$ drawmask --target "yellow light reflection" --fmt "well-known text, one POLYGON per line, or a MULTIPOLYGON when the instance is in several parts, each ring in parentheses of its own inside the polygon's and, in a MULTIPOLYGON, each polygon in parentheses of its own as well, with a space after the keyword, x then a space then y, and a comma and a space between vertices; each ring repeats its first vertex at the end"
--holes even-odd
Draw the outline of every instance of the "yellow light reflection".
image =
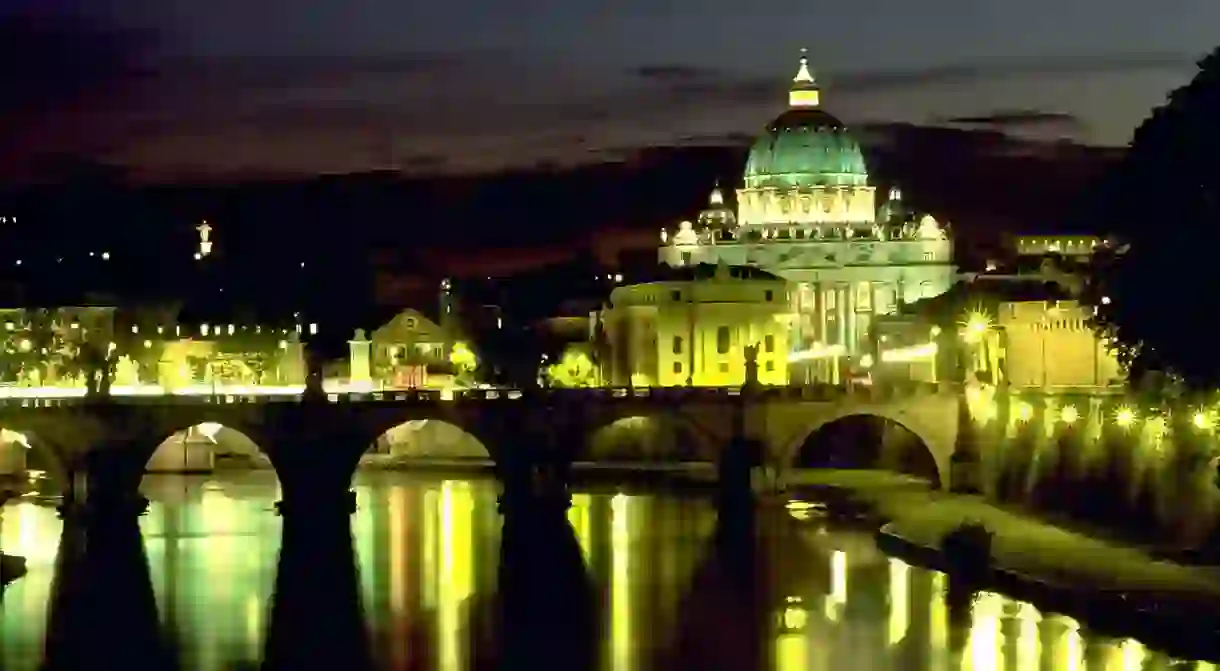
POLYGON ((1022 602, 1019 606, 1017 614, 1018 624, 1017 657, 1015 671, 1035 671, 1040 668, 1041 644, 1038 626, 1041 619, 1041 614, 1035 606, 1022 602))
POLYGON ((948 622, 946 577, 944 573, 937 572, 932 575, 932 583, 931 587, 932 595, 929 617, 930 621, 930 638, 931 646, 934 656, 941 656, 947 652, 948 644, 948 622))
POLYGON ((404 614, 406 605, 405 565, 406 561, 405 544, 407 531, 405 511, 406 501, 406 491, 400 486, 395 486, 389 491, 390 557, 390 605, 393 616, 397 618, 404 614))
POLYGON ((248 653, 252 658, 256 658, 261 652, 261 640, 263 632, 262 618, 264 606, 257 595, 252 594, 247 597, 245 604, 246 638, 248 653))
POLYGON ((838 550, 834 550, 831 557, 831 592, 828 596, 825 603, 825 617, 832 621, 838 621, 841 609, 846 605, 848 596, 847 575, 847 557, 845 552, 838 550))
POLYGON ((783 633, 777 638, 776 649, 777 671, 808 671, 810 667, 808 661, 808 647, 806 638, 803 632, 797 633, 783 633))
POLYGON ((1125 407, 1120 407, 1116 413, 1116 422, 1120 427, 1125 428, 1129 427, 1136 421, 1136 414, 1131 408, 1125 407))
POLYGON ((424 508, 422 536, 423 550, 423 575, 422 579, 423 593, 423 605, 426 610, 433 610, 436 606, 438 585, 437 566, 437 533, 438 495, 436 491, 430 489, 424 493, 423 504, 424 508))
POLYGON ((446 481, 442 483, 440 513, 441 535, 438 627, 440 668, 453 671, 464 668, 463 649, 460 633, 461 629, 460 615, 462 604, 471 593, 472 571, 471 553, 473 497, 468 483, 446 481))
POLYGON ((889 590, 890 604, 888 630, 888 641, 890 645, 895 645, 906 636, 909 625, 909 567, 906 563, 894 558, 889 558, 889 571, 890 583, 889 590))
POLYGON ((1141 643, 1132 639, 1126 639, 1120 644, 1121 658, 1121 667, 1122 671, 1140 671, 1143 667, 1144 661, 1147 655, 1147 651, 1141 643))
POLYGON ((1082 662, 1083 646, 1078 622, 1071 618, 1064 616, 1058 616, 1054 619, 1061 624, 1063 629, 1056 642, 1055 649, 1058 654, 1057 659, 1053 659, 1053 667, 1058 671, 1081 671, 1084 666, 1082 662))
POLYGON ((591 496, 587 494, 573 494, 572 503, 567 512, 567 518, 572 527, 577 539, 586 563, 591 560, 592 546, 592 529, 590 517, 591 496))
POLYGON ((623 494, 616 494, 611 501, 611 645, 612 667, 615 671, 624 671, 633 668, 632 649, 633 651, 630 615, 630 592, 629 575, 630 527, 629 509, 631 500, 623 494))
POLYGON ((985 591, 977 593, 972 609, 972 619, 968 645, 968 653, 966 657, 969 661, 971 671, 991 671, 1005 668, 1003 650, 1000 644, 1000 615, 1002 611, 1003 597, 997 594, 985 591))
POLYGON ((25 557, 29 567, 53 565, 58 552, 60 538, 59 529, 54 510, 39 507, 29 502, 23 502, 14 506, 7 507, 4 511, 4 523, 0 532, 0 545, 6 552, 25 557))

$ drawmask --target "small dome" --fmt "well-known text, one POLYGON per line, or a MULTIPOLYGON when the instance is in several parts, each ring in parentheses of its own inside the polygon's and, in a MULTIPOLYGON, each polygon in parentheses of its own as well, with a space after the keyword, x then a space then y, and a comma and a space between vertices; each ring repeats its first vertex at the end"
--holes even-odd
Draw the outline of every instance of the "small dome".
POLYGON ((788 188, 823 186, 867 186, 867 171, 862 150, 841 121, 820 108, 820 95, 815 81, 809 71, 806 59, 802 57, 799 71, 793 82, 789 108, 770 123, 765 132, 751 148, 744 173, 744 181, 747 188, 773 187, 788 188))
POLYGON ((698 215, 698 222, 701 228, 720 229, 732 229, 736 227, 736 216, 732 208, 725 203, 722 191, 718 185, 713 189, 709 198, 709 205, 698 215))

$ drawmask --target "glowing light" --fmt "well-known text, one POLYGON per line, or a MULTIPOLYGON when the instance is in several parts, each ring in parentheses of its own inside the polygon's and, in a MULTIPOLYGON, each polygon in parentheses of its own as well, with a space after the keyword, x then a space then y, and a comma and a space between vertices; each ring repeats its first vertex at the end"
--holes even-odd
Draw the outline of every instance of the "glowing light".
POLYGON ((962 329, 961 335, 966 342, 971 344, 980 342, 985 333, 990 329, 991 325, 990 319, 988 315, 982 312, 977 311, 973 311, 968 314, 962 329))
POLYGON ((1199 411, 1192 416, 1192 422, 1197 429, 1203 430, 1207 430, 1212 428, 1214 424, 1214 420, 1210 413, 1199 411))
POLYGON ((845 356, 846 352, 845 346, 840 345, 831 345, 827 346, 820 343, 816 343, 809 349, 790 353, 788 358, 789 362, 796 362, 808 360, 845 356))
POLYGON ((915 361, 927 360, 935 357, 938 352, 938 345, 935 341, 911 347, 899 348, 881 352, 881 361, 888 363, 901 363, 915 361))
POLYGON ((1079 413, 1075 406, 1067 405, 1060 411, 1060 418, 1063 423, 1070 425, 1077 421, 1079 417, 1079 413))
POLYGON ((864 354, 860 360, 860 367, 866 369, 871 368, 874 364, 874 357, 870 354, 864 354))
POLYGON ((1019 421, 1023 422, 1027 422, 1031 420, 1033 416, 1033 408, 1028 402, 1020 402, 1017 407, 1017 411, 1016 415, 1019 421))
POLYGON ((1125 428, 1130 427, 1136 420, 1136 414, 1132 409, 1124 406, 1117 410, 1115 420, 1118 426, 1125 428))

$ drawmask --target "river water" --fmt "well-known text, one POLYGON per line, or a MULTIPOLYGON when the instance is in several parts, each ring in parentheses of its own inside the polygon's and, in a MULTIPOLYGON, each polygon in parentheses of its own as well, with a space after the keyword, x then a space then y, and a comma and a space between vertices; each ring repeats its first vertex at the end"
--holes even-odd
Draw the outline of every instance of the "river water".
MULTIPOLYGON (((356 482, 359 510, 351 519, 359 610, 339 608, 320 614, 337 632, 347 617, 362 634, 376 669, 489 669, 513 643, 504 639, 514 593, 517 622, 547 613, 558 640, 538 668, 670 669, 889 670, 1124 670, 1169 668, 1174 661, 1135 642, 1090 636, 1074 621, 992 593, 982 593, 965 609, 947 606, 945 577, 879 554, 867 530, 838 528, 814 515, 778 510, 759 523, 752 561, 724 556, 713 541, 717 515, 706 500, 678 495, 592 491, 577 494, 566 525, 549 541, 539 532, 516 546, 530 557, 502 571, 502 531, 493 480, 453 480, 388 473, 360 473, 356 482), (573 642, 587 631, 587 647, 573 642)), ((148 477, 144 487, 153 504, 140 523, 145 555, 162 636, 172 638, 181 669, 255 668, 266 654, 281 542, 281 523, 271 510, 279 492, 273 474, 257 472, 223 477, 148 477)), ((30 573, 7 588, 0 611, 0 668, 13 671, 41 668, 55 584, 56 558, 62 525, 52 509, 24 503, 7 505, 0 520, 0 549, 29 557, 30 573)), ((1172 668, 1215 668, 1201 663, 1172 668)))

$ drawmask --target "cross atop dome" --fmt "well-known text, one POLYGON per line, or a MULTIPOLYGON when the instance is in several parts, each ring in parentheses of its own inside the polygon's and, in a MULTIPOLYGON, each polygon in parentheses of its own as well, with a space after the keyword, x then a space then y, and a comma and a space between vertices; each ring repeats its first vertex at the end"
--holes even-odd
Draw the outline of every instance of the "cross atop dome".
POLYGON ((789 104, 791 108, 810 108, 820 106, 820 92, 817 82, 808 65, 807 49, 802 48, 798 71, 793 80, 789 95, 789 104))

